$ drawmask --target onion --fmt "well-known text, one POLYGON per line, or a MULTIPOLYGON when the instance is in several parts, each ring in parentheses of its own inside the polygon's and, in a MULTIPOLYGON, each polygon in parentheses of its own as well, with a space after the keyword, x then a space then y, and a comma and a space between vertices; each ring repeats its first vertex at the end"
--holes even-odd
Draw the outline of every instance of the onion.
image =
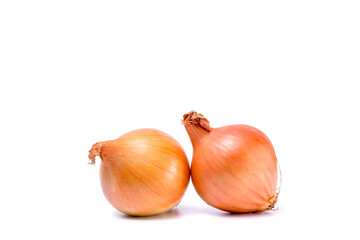
POLYGON ((128 215, 141 216, 145 216, 157 214, 168 211, 177 205, 180 201, 184 193, 189 182, 190 175, 189 164, 185 152, 177 141, 170 136, 160 131, 153 129, 139 129, 125 134, 117 139, 94 144, 89 152, 90 164, 95 164, 95 157, 99 155, 102 161, 100 168, 100 175, 101 185, 104 195, 114 208, 128 215))
POLYGON ((183 123, 189 136, 193 146, 193 157, 191 165, 191 176, 193 184, 197 192, 206 203, 218 209, 230 212, 239 213, 262 211, 273 209, 278 197, 277 184, 277 160, 274 149, 270 141, 265 134, 253 127, 246 125, 233 125, 217 128, 211 128, 207 119, 202 114, 192 111, 183 116, 183 123))

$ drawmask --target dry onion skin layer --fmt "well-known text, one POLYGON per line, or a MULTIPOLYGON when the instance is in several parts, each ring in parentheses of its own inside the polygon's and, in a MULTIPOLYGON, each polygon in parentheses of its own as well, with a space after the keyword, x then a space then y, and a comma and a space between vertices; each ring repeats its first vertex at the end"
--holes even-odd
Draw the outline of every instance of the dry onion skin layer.
POLYGON ((90 164, 95 164, 95 157, 99 155, 101 159, 100 174, 101 185, 104 195, 114 208, 123 213, 134 216, 148 216, 163 213, 175 207, 180 201, 186 190, 190 177, 190 172, 189 163, 182 147, 176 140, 167 134, 158 130, 152 129, 139 129, 125 134, 114 140, 99 142, 93 145, 89 153, 90 164))
POLYGON ((265 134, 256 128, 246 125, 233 125, 216 128, 211 128, 208 120, 202 114, 192 111, 183 116, 183 123, 189 136, 193 146, 193 157, 191 165, 191 176, 193 184, 197 192, 206 203, 221 210, 236 213, 243 213, 264 211, 273 209, 278 197, 277 180, 278 173, 277 166, 277 159, 272 144, 265 134))

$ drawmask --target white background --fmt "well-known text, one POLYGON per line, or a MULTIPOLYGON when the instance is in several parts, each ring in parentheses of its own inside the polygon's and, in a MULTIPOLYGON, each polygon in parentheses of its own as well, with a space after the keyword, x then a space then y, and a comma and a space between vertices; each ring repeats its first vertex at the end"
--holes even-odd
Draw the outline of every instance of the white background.
POLYGON ((322 239, 329 237, 348 239, 359 239, 359 218, 360 106, 360 1, 203 1, 139 0, 123 1, 27 1, 0 1, 0 98, 1 102, 0 135, 1 162, 0 169, 0 239, 172 239, 216 239, 322 239), (282 168, 283 180, 278 211, 255 214, 228 214, 206 205, 197 195, 191 183, 180 205, 169 213, 147 218, 128 217, 114 210, 104 197, 99 184, 99 162, 94 168, 88 165, 87 152, 95 142, 113 139, 130 130, 147 127, 154 128, 167 132, 181 142, 191 162, 192 148, 185 130, 180 121, 183 114, 193 109, 205 115, 214 127, 240 123, 252 125, 266 133, 273 143, 282 168))

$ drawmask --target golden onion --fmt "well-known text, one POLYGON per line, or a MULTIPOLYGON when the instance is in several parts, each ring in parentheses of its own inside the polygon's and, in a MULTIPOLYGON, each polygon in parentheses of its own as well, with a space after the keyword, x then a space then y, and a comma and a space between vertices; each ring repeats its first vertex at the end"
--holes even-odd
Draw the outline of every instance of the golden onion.
POLYGON ((119 211, 129 215, 138 216, 145 216, 157 214, 165 212, 176 206, 180 201, 184 193, 189 182, 190 175, 189 164, 185 152, 177 141, 166 133, 153 129, 139 129, 125 134, 117 139, 94 144, 89 152, 90 163, 94 165, 96 156, 100 156, 101 160, 100 173, 101 186, 104 194, 108 201, 119 211))

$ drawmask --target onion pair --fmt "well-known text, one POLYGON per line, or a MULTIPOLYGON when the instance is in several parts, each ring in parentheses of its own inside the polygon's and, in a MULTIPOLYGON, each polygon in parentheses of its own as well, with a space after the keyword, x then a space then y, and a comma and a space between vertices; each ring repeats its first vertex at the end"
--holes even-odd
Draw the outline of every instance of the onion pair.
MULTIPOLYGON (((193 157, 191 167, 191 178, 196 191, 205 202, 212 206, 225 211, 239 213, 269 210, 273 208, 278 196, 277 186, 277 161, 274 149, 269 139, 260 131, 250 126, 244 125, 233 125, 220 128, 211 128, 207 119, 201 114, 192 111, 183 116, 182 122, 187 131, 193 146, 193 157)), ((184 151, 178 142, 170 136, 160 131, 153 129, 140 129, 125 134, 117 139, 94 144, 89 153, 90 164, 94 164, 96 155, 101 157, 100 176, 101 184, 105 197, 116 209, 128 215, 143 216, 158 214, 170 210, 179 203, 189 182, 190 174, 189 164, 184 151)))

